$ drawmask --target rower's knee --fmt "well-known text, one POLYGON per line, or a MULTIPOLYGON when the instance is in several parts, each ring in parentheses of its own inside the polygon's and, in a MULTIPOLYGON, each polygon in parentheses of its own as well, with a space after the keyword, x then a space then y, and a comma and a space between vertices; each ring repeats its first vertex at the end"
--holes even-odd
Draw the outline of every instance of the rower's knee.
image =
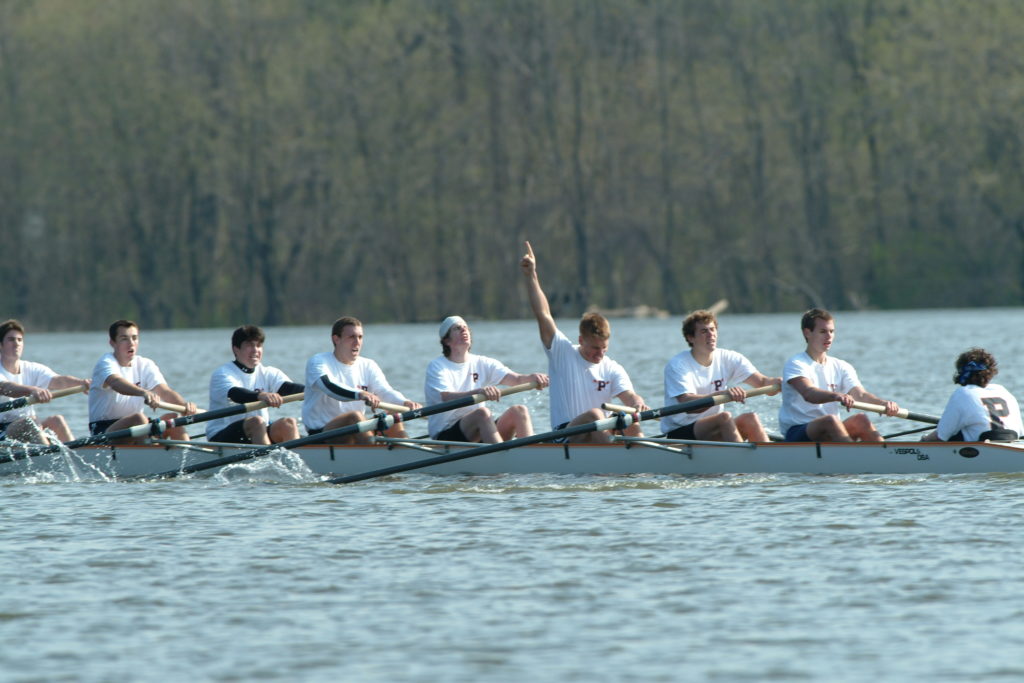
POLYGON ((589 423, 604 419, 607 417, 604 411, 600 409, 592 409, 581 414, 569 423, 571 425, 576 425, 589 423))
POLYGON ((257 415, 258 416, 250 416, 245 418, 243 425, 246 430, 254 430, 260 428, 265 428, 265 422, 263 418, 257 415))
POLYGON ((466 418, 470 418, 478 424, 484 421, 489 421, 493 420, 491 412, 487 406, 480 406, 465 416, 466 418))
POLYGON ((817 418, 808 425, 808 434, 812 439, 817 441, 826 440, 834 441, 839 440, 851 440, 842 420, 836 415, 827 415, 817 418))
POLYGON ((289 417, 285 417, 274 421, 270 426, 269 431, 269 435, 272 442, 277 443, 284 441, 290 441, 299 438, 298 422, 295 418, 289 417))
POLYGON ((529 412, 527 406, 520 404, 516 404, 506 410, 506 414, 508 414, 518 422, 521 424, 529 419, 529 412))

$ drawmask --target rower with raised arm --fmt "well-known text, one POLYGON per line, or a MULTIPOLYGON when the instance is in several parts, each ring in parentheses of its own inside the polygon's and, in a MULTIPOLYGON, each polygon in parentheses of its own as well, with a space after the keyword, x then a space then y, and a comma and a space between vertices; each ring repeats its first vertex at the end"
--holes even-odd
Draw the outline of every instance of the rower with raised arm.
MULTIPOLYGON (((262 364, 265 334, 259 326, 245 325, 232 332, 231 348, 234 359, 216 369, 210 377, 209 410, 216 410, 239 404, 260 401, 277 409, 283 405, 285 396, 302 393, 304 389, 302 384, 295 383, 280 369, 262 364)), ((264 408, 248 415, 240 414, 206 422, 206 434, 209 441, 261 445, 275 444, 300 438, 296 418, 286 417, 271 421, 268 409, 264 408)))
MULTIPOLYGON (((542 373, 522 374, 515 372, 496 359, 471 353, 472 341, 471 329, 461 316, 450 316, 440 324, 439 335, 443 354, 432 360, 426 371, 425 394, 428 405, 472 395, 482 395, 491 401, 499 401, 501 397, 498 385, 510 386, 525 383, 536 383, 538 390, 548 386, 548 376, 542 373)), ((485 405, 470 406, 430 416, 428 430, 432 439, 448 441, 497 443, 514 438, 530 437, 534 432, 528 408, 523 404, 511 406, 496 418, 485 405)))
POLYGON ((895 416, 900 410, 896 403, 882 399, 869 392, 862 385, 851 363, 827 356, 835 338, 835 325, 833 315, 822 309, 814 308, 804 313, 801 320, 801 329, 806 342, 806 350, 788 359, 783 372, 782 405, 779 416, 780 427, 787 441, 797 442, 808 441, 818 442, 881 441, 881 436, 866 415, 858 413, 844 420, 839 418, 841 406, 850 409, 856 401, 884 406, 884 415, 895 416))
POLYGON ((998 372, 998 364, 993 355, 981 348, 973 348, 961 354, 956 361, 953 382, 959 385, 948 401, 936 429, 922 437, 922 441, 1014 441, 1024 434, 1024 426, 1018 401, 1004 386, 990 382, 998 372))
MULTIPOLYGON (((745 389, 735 384, 744 383, 756 388, 781 384, 781 378, 764 376, 743 354, 717 347, 718 323, 714 313, 706 310, 698 310, 690 314, 682 323, 682 334, 690 348, 679 353, 670 360, 664 369, 665 405, 689 402, 727 389, 732 401, 744 402, 746 397, 745 389)), ((678 413, 661 419, 661 428, 668 438, 691 440, 768 442, 768 437, 757 415, 752 412, 743 413, 734 419, 722 403, 695 413, 678 413)))
MULTIPOLYGON (((93 368, 92 387, 89 393, 89 427, 93 435, 126 429, 150 421, 143 411, 145 406, 156 408, 162 401, 184 406, 184 415, 196 414, 196 404, 187 401, 169 385, 155 362, 138 354, 140 335, 138 324, 130 320, 120 319, 111 324, 108 330, 109 341, 112 351, 103 355, 93 368)), ((184 427, 175 427, 163 432, 168 439, 187 440, 188 435, 184 427)), ((161 416, 164 420, 178 417, 179 413, 169 413, 161 416)))
MULTIPOLYGON (((318 353, 309 359, 306 366, 306 396, 303 407, 303 421, 310 435, 354 424, 365 419, 364 405, 376 410, 382 400, 403 405, 410 410, 418 409, 422 405, 408 399, 391 386, 377 363, 360 355, 364 341, 363 325, 357 318, 346 316, 334 321, 331 332, 333 351, 318 353)), ((372 430, 342 437, 329 443, 370 443, 375 435, 372 430)), ((404 425, 397 423, 384 434, 394 438, 407 438, 404 425)))
MULTIPOLYGON (((87 392, 90 384, 89 380, 67 375, 59 375, 47 366, 40 363, 22 360, 25 332, 23 325, 17 320, 9 319, 0 324, 0 404, 15 398, 32 397, 35 404, 49 402, 52 397, 51 391, 82 386, 87 392)), ((63 416, 58 414, 39 421, 32 406, 0 412, 0 435, 27 442, 47 443, 49 439, 40 431, 40 427, 49 429, 60 442, 72 441, 73 435, 63 416)))
MULTIPOLYGON (((521 259, 520 266, 526 282, 531 308, 537 320, 540 337, 549 362, 551 423, 554 430, 604 419, 607 415, 601 406, 615 398, 623 404, 641 411, 649 409, 643 400, 635 391, 628 375, 621 365, 606 356, 611 334, 610 323, 598 313, 585 313, 579 324, 578 344, 573 344, 557 327, 550 311, 548 300, 541 287, 537 273, 536 258, 529 242, 525 242, 526 252, 521 259)), ((596 431, 568 438, 573 442, 609 442, 612 437, 607 431, 596 431)), ((640 426, 637 422, 623 431, 629 436, 642 436, 640 426)))

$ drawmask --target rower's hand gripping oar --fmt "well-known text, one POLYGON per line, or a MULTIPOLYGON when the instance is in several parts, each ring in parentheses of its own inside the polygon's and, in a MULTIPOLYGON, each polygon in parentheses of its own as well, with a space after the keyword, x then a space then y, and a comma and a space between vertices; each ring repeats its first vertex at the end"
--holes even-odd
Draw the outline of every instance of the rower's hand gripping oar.
MULTIPOLYGON (((165 410, 178 413, 185 413, 186 407, 181 405, 157 401, 155 407, 161 410, 165 410)), ((269 404, 263 401, 256 401, 245 404, 240 404, 248 407, 242 412, 249 412, 271 407, 269 404)), ((299 393, 286 395, 282 397, 282 404, 302 400, 304 399, 304 393, 299 393)), ((208 412, 198 407, 195 414, 199 414, 208 412)))
MULTIPOLYGON (((733 400, 726 392, 725 395, 715 394, 698 399, 631 414, 621 413, 617 415, 592 422, 503 442, 491 444, 400 465, 393 466, 364 473, 339 477, 327 481, 334 484, 351 483, 446 463, 516 448, 521 446, 534 444, 596 431, 622 429, 641 421, 663 417, 679 413, 709 408, 733 400)), ((778 391, 778 385, 770 385, 745 392, 747 397, 769 394, 778 391)))
MULTIPOLYGON (((0 404, 0 412, 4 412, 19 409, 30 405, 34 405, 41 402, 33 395, 25 396, 0 404)), ((51 400, 78 393, 84 392, 87 388, 82 385, 51 391, 51 400)))
MULTIPOLYGON (((248 460, 265 455, 277 449, 289 449, 363 432, 388 429, 396 423, 441 413, 483 402, 488 400, 482 393, 458 398, 413 410, 409 410, 396 414, 378 413, 371 418, 346 426, 293 440, 236 453, 212 460, 185 466, 180 469, 153 475, 156 478, 168 478, 212 469, 248 460)), ((500 389, 501 397, 537 388, 537 384, 532 382, 500 389)))
MULTIPOLYGON (((909 411, 905 409, 901 409, 892 417, 898 417, 904 419, 932 424, 939 424, 940 418, 936 416, 909 411)), ((886 411, 884 406, 880 405, 854 401, 850 408, 864 411, 877 413, 884 415, 886 411)))
MULTIPOLYGON (((183 416, 167 420, 153 419, 146 423, 120 430, 84 437, 57 445, 28 449, 22 452, 0 455, 0 464, 56 452, 63 448, 73 449, 85 446, 104 445, 117 439, 142 438, 148 436, 156 436, 171 428, 180 427, 269 407, 261 400, 196 414, 183 416)), ((299 393, 283 397, 286 402, 302 400, 305 394, 299 393)))

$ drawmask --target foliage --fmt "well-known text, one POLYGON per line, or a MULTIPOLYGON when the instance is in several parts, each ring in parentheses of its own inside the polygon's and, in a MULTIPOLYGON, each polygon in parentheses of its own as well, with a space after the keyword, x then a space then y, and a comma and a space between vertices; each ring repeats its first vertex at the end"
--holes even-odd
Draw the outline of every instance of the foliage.
POLYGON ((527 311, 516 268, 523 238, 532 240, 555 312, 574 316, 591 303, 610 308, 646 304, 679 313, 726 297, 737 311, 795 310, 815 305, 839 308, 1005 305, 1018 303, 1024 289, 1024 142, 1016 119, 1024 90, 1020 52, 1024 5, 996 2, 888 0, 676 2, 672 0, 364 1, 180 0, 10 0, 0 5, 0 214, 5 252, 0 308, 40 328, 97 328, 118 317, 135 317, 148 326, 313 323, 352 313, 368 320, 431 320, 456 312, 475 317, 519 317, 527 311))

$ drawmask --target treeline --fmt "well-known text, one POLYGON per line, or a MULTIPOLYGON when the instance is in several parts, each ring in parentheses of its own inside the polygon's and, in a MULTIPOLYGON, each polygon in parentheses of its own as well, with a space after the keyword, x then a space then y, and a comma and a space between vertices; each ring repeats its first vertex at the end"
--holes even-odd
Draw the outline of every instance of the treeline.
POLYGON ((679 312, 727 297, 733 311, 799 310, 813 303, 837 308, 1017 305, 1024 289, 1024 142, 1022 132, 1024 5, 1012 1, 840 0, 479 0, 6 0, 0 4, 0 316, 19 316, 37 328, 96 328, 124 315, 149 326, 320 323, 347 312, 369 320, 424 321, 450 314, 508 318, 527 313, 516 265, 522 239, 531 239, 556 311, 571 316, 592 303, 607 308, 644 304, 679 312))

